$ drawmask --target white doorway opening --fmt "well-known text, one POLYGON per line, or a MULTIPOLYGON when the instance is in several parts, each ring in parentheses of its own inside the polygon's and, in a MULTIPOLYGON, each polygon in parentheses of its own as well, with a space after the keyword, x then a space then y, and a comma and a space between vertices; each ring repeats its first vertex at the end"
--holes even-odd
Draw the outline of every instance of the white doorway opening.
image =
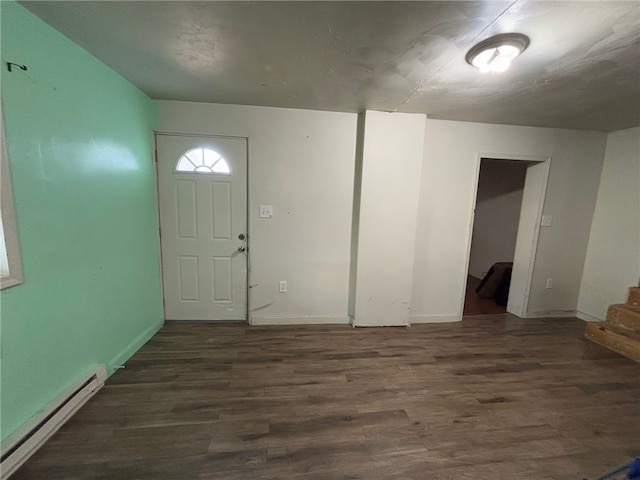
MULTIPOLYGON (((523 190, 513 257, 513 263, 506 311, 520 317, 526 317, 537 248, 540 224, 542 215, 551 159, 545 156, 492 154, 478 154, 476 161, 475 189, 471 207, 469 233, 466 262, 467 270, 465 278, 474 270, 474 264, 470 269, 472 243, 481 163, 483 159, 490 159, 514 162, 521 162, 526 165, 526 171, 523 190)), ((459 315, 463 317, 466 291, 462 295, 460 306, 459 315)))

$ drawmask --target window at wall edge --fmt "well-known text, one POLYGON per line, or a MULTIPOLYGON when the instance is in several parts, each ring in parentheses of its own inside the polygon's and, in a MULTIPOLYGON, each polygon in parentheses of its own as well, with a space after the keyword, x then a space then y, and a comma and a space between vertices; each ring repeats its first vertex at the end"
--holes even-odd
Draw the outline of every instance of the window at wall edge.
POLYGON ((20 284, 23 280, 17 235, 9 168, 9 164, 5 139, 3 114, 0 110, 0 227, 0 290, 20 284))

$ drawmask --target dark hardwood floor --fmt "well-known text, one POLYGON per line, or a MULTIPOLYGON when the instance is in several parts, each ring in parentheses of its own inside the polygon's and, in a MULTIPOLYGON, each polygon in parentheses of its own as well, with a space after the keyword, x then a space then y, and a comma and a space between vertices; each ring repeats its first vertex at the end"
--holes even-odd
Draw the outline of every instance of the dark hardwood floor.
POLYGON ((584 323, 575 319, 518 319, 507 314, 449 324, 426 324, 403 328, 354 329, 348 326, 250 327, 239 325, 167 325, 120 370, 92 400, 16 473, 13 480, 40 479, 248 480, 255 479, 307 479, 574 480, 596 477, 640 453, 640 365, 583 339, 584 323))
POLYGON ((470 275, 467 278, 466 290, 463 311, 463 315, 467 316, 503 314, 506 313, 506 307, 498 305, 493 299, 485 299, 479 298, 475 290, 477 286, 481 283, 481 280, 470 275))

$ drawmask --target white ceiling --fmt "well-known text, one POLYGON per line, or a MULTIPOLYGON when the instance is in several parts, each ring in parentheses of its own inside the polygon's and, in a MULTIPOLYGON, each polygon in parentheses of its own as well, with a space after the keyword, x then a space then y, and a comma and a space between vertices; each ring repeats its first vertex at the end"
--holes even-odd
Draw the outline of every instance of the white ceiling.
POLYGON ((20 3, 142 89, 152 98, 354 112, 365 109, 426 113, 429 118, 606 131, 613 131, 640 125, 640 1, 511 1, 371 2, 307 2, 73 1, 24 1, 20 3), (531 45, 504 74, 482 74, 465 62, 464 57, 469 47, 492 34, 517 31, 530 36, 531 45))

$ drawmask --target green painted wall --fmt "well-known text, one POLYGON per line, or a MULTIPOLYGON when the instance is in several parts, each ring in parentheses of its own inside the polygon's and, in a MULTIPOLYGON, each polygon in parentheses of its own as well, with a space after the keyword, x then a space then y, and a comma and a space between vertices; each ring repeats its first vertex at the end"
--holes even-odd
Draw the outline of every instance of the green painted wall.
POLYGON ((156 116, 152 100, 102 63, 14 2, 1 1, 1 95, 25 283, 1 291, 1 438, 5 438, 98 362, 107 364, 111 370, 134 353, 162 324, 162 306, 158 258, 159 252, 151 135, 156 116), (28 71, 8 73, 4 64, 9 61, 28 65, 28 71))

